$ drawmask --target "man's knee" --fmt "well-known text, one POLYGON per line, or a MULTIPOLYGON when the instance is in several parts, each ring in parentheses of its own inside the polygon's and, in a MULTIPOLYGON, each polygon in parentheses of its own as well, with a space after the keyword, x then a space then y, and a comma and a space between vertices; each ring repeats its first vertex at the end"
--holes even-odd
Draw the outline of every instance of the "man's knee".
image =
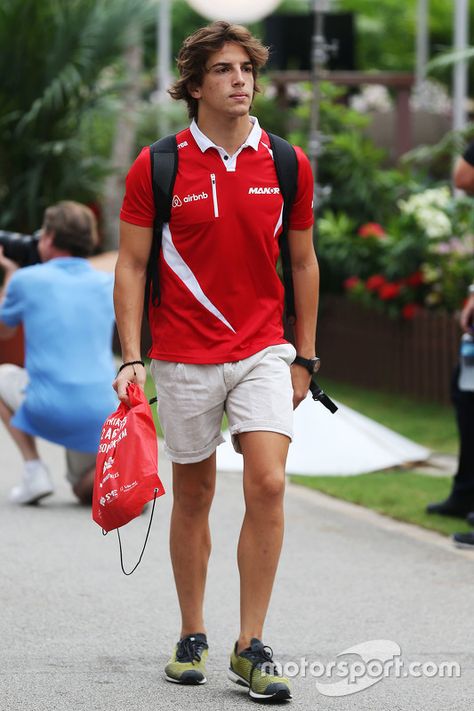
POLYGON ((215 486, 215 472, 210 462, 207 466, 203 461, 196 464, 173 464, 173 493, 174 505, 178 507, 183 514, 192 516, 201 513, 205 513, 209 510, 214 496, 215 486))
POLYGON ((280 504, 283 498, 285 487, 285 478, 283 468, 276 466, 272 469, 263 469, 259 472, 255 471, 247 473, 245 486, 247 507, 253 504, 267 506, 280 504))

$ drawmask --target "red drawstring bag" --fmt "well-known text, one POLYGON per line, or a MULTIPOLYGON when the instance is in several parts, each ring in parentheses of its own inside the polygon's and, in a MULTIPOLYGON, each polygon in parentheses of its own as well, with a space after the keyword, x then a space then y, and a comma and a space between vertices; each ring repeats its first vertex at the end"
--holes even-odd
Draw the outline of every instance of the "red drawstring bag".
POLYGON ((157 438, 150 406, 143 391, 138 385, 132 383, 126 388, 131 407, 121 402, 116 411, 108 417, 103 426, 97 455, 92 507, 92 519, 106 532, 117 529, 142 513, 144 504, 166 493, 158 475, 158 457, 157 438))

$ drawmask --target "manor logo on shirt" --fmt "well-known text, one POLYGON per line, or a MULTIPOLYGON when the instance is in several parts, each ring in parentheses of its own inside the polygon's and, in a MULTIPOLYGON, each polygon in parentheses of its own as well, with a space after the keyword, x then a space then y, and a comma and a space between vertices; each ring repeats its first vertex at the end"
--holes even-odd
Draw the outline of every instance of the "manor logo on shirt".
POLYGON ((271 195, 280 193, 280 187, 250 187, 248 191, 248 195, 271 195))

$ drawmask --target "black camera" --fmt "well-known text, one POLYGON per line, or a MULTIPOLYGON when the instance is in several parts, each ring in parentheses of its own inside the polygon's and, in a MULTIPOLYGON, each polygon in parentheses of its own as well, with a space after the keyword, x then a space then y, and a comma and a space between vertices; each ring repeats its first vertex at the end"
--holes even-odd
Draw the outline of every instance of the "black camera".
POLYGON ((0 246, 3 246, 4 255, 22 267, 33 265, 41 262, 38 248, 38 244, 40 236, 40 230, 33 235, 28 235, 0 230, 0 246))

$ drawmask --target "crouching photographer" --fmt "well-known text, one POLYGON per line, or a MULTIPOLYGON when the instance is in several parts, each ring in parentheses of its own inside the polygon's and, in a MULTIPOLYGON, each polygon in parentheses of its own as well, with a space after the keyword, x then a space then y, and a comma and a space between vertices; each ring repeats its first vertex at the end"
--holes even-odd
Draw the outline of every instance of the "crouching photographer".
POLYGON ((96 271, 86 259, 97 246, 97 225, 92 211, 84 205, 68 200, 47 208, 39 236, 18 238, 10 233, 3 233, 0 240, 0 266, 4 273, 3 287, 0 291, 0 340, 12 337, 19 326, 23 326, 25 338, 25 369, 9 363, 0 365, 0 416, 23 458, 23 477, 10 493, 10 501, 17 504, 32 504, 53 493, 54 487, 50 473, 39 457, 35 436, 65 446, 67 477, 80 503, 90 503, 92 493, 95 459, 102 423, 117 404, 110 383, 115 372, 111 347, 114 321, 112 293, 113 275, 96 271))

